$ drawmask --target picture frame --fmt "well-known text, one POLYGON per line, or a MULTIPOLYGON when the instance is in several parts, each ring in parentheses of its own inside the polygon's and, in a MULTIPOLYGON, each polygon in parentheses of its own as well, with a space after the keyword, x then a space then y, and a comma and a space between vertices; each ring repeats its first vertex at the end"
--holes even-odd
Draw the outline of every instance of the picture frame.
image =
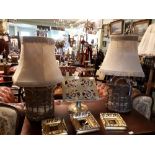
POLYGON ((107 45, 107 41, 103 41, 103 47, 106 47, 107 45))
POLYGON ((10 50, 15 52, 19 52, 21 48, 20 44, 20 40, 19 36, 11 36, 10 39, 10 50))
POLYGON ((109 24, 105 24, 102 26, 104 37, 109 37, 109 24))
POLYGON ((124 34, 129 35, 129 34, 133 34, 133 22, 131 21, 127 21, 129 22, 125 22, 124 25, 124 34))
POLYGON ((125 20, 119 19, 121 20, 117 20, 110 23, 110 35, 115 35, 122 34, 123 33, 124 21, 125 20))
POLYGON ((151 23, 152 20, 150 19, 144 19, 146 20, 141 20, 133 22, 133 33, 137 35, 138 35, 138 41, 142 41, 141 40, 146 30, 151 23))

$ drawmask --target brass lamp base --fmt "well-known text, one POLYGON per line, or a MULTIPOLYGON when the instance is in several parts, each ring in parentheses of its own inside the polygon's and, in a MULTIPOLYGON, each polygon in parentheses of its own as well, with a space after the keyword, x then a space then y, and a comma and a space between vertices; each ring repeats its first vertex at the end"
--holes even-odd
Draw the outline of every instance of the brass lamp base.
POLYGON ((73 113, 83 112, 88 110, 88 109, 87 105, 84 104, 78 101, 76 102, 78 103, 73 103, 69 106, 68 110, 73 113))

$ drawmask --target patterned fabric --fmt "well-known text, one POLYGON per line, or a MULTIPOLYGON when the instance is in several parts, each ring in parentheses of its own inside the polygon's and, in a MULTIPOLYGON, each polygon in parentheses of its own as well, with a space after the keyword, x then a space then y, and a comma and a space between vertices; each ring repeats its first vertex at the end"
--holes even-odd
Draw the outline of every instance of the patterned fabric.
POLYGON ((136 96, 133 100, 132 104, 133 108, 141 114, 148 119, 150 119, 151 115, 152 107, 153 103, 153 99, 149 96, 145 96, 144 94, 144 96, 140 95, 138 96, 136 96))
POLYGON ((14 109, 7 107, 1 107, 0 105, 0 135, 15 135, 16 133, 16 129, 17 117, 17 113, 14 109))
POLYGON ((3 86, 5 87, 0 87, 0 100, 1 102, 10 103, 15 103, 16 102, 15 99, 14 95, 11 90, 11 88, 7 87, 3 86))
POLYGON ((97 92, 98 90, 99 96, 100 98, 106 102, 104 103, 108 102, 108 90, 111 88, 105 83, 103 83, 98 81, 96 82, 97 88, 97 92))
POLYGON ((15 107, 20 110, 24 110, 24 103, 17 103, 17 100, 14 95, 11 89, 11 88, 3 86, 4 87, 0 87, 0 102, 8 104, 15 107))

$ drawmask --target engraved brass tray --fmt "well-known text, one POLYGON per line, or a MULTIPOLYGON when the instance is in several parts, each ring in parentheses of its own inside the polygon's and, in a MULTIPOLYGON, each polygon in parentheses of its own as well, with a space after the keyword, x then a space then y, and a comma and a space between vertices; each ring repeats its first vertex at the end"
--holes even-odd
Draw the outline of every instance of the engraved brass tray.
POLYGON ((49 119, 47 119, 42 121, 41 126, 42 124, 42 134, 45 135, 59 135, 57 134, 63 135, 67 135, 68 133, 67 134, 67 129, 64 119, 56 118, 51 119, 53 118, 49 119))
POLYGON ((92 112, 86 111, 88 112, 82 112, 71 114, 70 113, 70 118, 73 125, 76 131, 76 134, 82 134, 96 131, 100 130, 100 127, 98 123, 94 117, 91 113, 92 112))

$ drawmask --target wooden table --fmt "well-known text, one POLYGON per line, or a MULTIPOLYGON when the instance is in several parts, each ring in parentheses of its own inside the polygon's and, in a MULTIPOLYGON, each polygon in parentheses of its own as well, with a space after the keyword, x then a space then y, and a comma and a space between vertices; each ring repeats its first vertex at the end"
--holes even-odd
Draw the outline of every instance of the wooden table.
MULTIPOLYGON (((89 109, 96 119, 100 125, 101 126, 99 131, 90 133, 88 134, 97 135, 128 135, 131 130, 133 133, 134 134, 155 134, 155 123, 148 120, 134 110, 133 110, 130 112, 125 114, 121 114, 121 115, 127 124, 128 128, 127 130, 123 131, 105 131, 100 119, 99 114, 101 112, 110 112, 106 109, 105 105, 102 100, 99 100, 97 101, 85 103, 87 104, 89 109)), ((63 103, 55 102, 55 116, 63 117, 65 120, 68 130, 68 134, 70 135, 74 135, 76 134, 73 126, 70 120, 69 116, 68 107, 69 103, 63 103)), ((26 118, 25 118, 23 127, 21 133, 23 135, 40 135, 41 133, 41 124, 40 122, 34 123, 36 122, 31 122, 26 118)))

